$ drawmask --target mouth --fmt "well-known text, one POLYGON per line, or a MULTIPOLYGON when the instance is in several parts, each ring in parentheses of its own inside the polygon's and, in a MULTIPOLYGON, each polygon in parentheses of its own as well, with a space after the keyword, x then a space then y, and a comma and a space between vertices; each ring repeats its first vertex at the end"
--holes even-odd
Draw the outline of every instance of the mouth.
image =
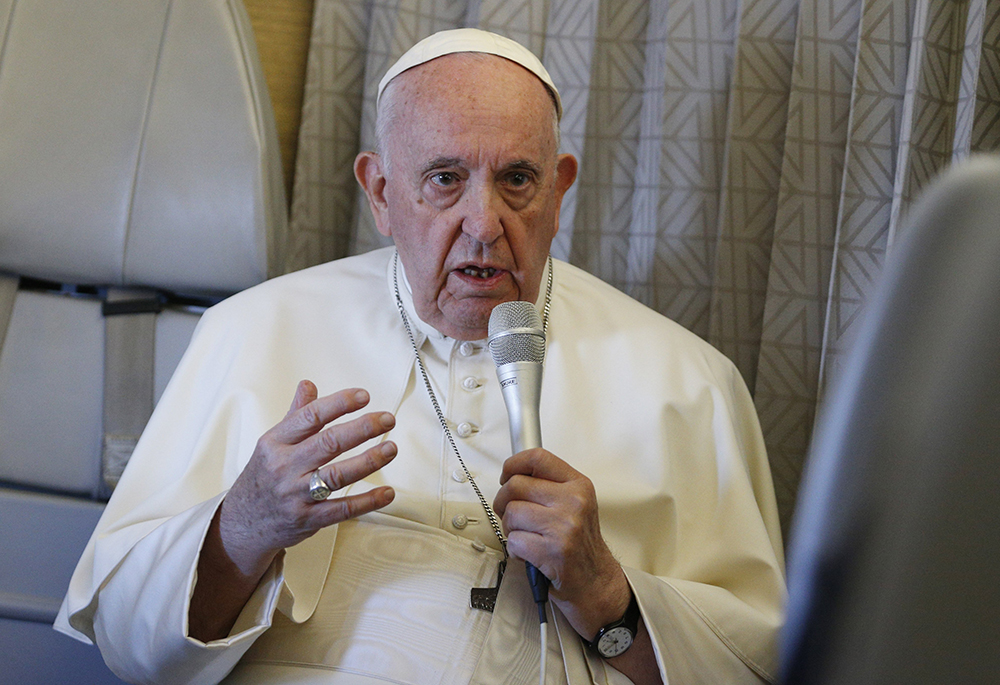
POLYGON ((479 267, 470 265, 465 267, 460 271, 467 276, 484 280, 489 279, 497 273, 497 269, 490 267, 479 267))

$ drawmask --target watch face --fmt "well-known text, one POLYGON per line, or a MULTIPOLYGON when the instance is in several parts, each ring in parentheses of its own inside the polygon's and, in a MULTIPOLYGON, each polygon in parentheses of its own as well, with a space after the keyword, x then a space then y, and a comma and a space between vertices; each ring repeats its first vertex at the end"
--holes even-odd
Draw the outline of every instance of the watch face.
POLYGON ((598 642, 598 651, 602 657, 608 658, 612 658, 625 652, 631 645, 633 641, 633 635, 625 626, 619 626, 609 630, 603 634, 598 642))

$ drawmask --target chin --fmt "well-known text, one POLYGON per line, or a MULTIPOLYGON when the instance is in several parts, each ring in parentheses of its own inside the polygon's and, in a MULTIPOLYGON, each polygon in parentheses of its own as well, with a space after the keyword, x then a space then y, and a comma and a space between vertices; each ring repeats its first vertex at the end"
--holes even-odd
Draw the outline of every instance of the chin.
POLYGON ((442 330, 445 334, 458 339, 477 340, 487 337, 490 315, 493 309, 501 301, 490 301, 488 305, 484 303, 476 307, 471 311, 464 311, 457 315, 444 315, 442 323, 446 325, 449 330, 442 330))

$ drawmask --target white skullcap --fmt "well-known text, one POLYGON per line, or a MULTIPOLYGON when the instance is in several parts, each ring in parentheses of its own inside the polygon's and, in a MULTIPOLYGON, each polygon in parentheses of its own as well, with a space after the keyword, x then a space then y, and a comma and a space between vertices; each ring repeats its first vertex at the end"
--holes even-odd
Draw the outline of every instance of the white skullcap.
POLYGON ((404 71, 432 60, 450 54, 468 52, 492 54, 507 59, 520 65, 530 71, 540 79, 554 97, 558 120, 562 117, 562 106, 559 94, 546 69, 534 54, 517 42, 497 34, 473 28, 463 28, 441 31, 421 40, 403 54, 384 75, 379 84, 377 102, 390 81, 404 71))

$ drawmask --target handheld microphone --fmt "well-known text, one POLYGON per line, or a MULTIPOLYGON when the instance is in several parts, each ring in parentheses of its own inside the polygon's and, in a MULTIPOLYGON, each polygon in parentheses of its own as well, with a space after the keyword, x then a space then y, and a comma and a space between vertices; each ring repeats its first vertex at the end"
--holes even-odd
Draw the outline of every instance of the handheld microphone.
MULTIPOLYGON (((509 419, 512 453, 542 446, 539 413, 542 371, 545 349, 545 335, 541 318, 532 303, 521 301, 499 303, 491 312, 488 329, 488 343, 495 365, 509 419)), ((549 580, 531 564, 526 561, 526 568, 541 622, 546 622, 544 605, 548 595, 549 580)))

